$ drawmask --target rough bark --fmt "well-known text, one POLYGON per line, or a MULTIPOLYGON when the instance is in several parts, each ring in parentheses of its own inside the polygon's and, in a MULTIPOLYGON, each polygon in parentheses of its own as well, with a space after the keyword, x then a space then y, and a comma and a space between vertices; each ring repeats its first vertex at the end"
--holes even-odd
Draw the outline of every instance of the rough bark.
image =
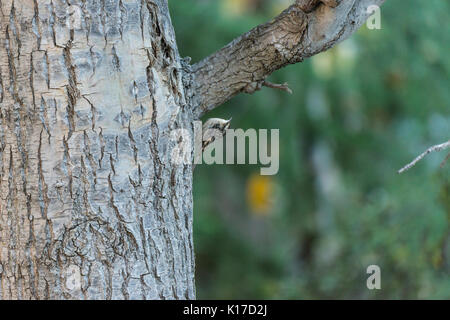
POLYGON ((168 160, 172 147, 169 137, 170 130, 181 127, 190 129, 190 116, 186 113, 178 52, 165 1, 74 1, 2 0, 0 15, 0 70, 1 74, 0 155, 0 299, 151 299, 194 298, 194 264, 192 234, 192 171, 190 166, 173 166, 168 160), (81 276, 81 287, 69 282, 76 280, 78 271, 81 276), (81 17, 70 20, 70 13, 81 17))
POLYGON ((193 138, 193 120, 240 92, 252 92, 270 73, 287 64, 297 62, 328 48, 349 35, 366 20, 368 4, 381 4, 383 0, 343 0, 335 9, 336 1, 299 0, 274 20, 254 29, 203 61, 191 67, 179 57, 166 0, 0 0, 0 299, 195 299, 193 238, 192 165, 172 163, 171 158, 178 142, 170 138, 173 130, 183 128, 193 138))

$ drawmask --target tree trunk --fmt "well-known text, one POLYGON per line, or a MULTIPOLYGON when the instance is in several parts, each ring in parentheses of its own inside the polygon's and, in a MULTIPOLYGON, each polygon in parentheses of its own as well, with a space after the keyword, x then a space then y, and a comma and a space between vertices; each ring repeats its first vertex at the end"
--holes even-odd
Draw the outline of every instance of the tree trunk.
POLYGON ((288 88, 264 80, 270 73, 288 64, 299 62, 342 41, 365 22, 368 5, 381 4, 385 0, 298 0, 272 21, 255 28, 197 64, 190 67, 179 55, 166 0, 0 0, 0 299, 195 299, 194 274, 192 180, 196 119, 239 93, 252 93, 264 85, 273 88, 288 88), (184 161, 172 161, 181 155, 184 161))
POLYGON ((170 131, 179 128, 191 130, 190 117, 186 112, 180 60, 165 0, 139 1, 112 0, 96 1, 2 0, 0 15, 0 122, 0 191, 0 299, 186 299, 195 297, 192 228, 192 168, 186 165, 172 165, 169 156, 174 146, 170 138, 170 131))

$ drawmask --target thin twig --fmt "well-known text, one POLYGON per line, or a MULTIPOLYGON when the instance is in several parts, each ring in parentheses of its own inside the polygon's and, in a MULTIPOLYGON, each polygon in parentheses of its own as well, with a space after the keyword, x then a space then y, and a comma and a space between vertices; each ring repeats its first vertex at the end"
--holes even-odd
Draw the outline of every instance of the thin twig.
POLYGON ((293 93, 291 89, 288 87, 288 83, 280 84, 275 84, 268 81, 263 81, 262 85, 270 88, 277 89, 288 92, 290 94, 292 94, 293 93))
MULTIPOLYGON (((415 166, 415 165, 429 154, 435 152, 439 152, 448 148, 450 148, 450 140, 445 143, 433 146, 428 149, 409 164, 398 171, 399 174, 403 173, 408 170, 415 166)), ((443 161, 445 162, 447 159, 443 161)))
POLYGON ((441 168, 443 168, 448 160, 450 160, 450 153, 449 153, 446 158, 442 161, 441 166, 441 168))

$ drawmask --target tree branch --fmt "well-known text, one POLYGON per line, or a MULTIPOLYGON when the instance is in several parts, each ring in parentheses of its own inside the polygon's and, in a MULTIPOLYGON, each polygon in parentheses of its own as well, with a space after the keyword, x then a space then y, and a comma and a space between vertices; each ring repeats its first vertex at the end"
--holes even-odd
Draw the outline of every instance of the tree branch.
POLYGON ((284 91, 290 94, 292 94, 293 93, 291 89, 289 87, 287 83, 279 84, 275 84, 268 81, 263 81, 263 86, 284 91))
MULTIPOLYGON (((439 152, 446 149, 450 148, 450 139, 448 142, 431 147, 425 151, 425 152, 420 155, 410 163, 398 171, 399 174, 403 173, 408 170, 415 166, 415 165, 423 159, 429 154, 435 152, 439 152)), ((448 159, 450 155, 442 162, 441 166, 443 166, 448 159)))
POLYGON ((330 48, 339 42, 347 38, 365 22, 369 15, 367 9, 372 5, 380 5, 386 0, 297 0, 296 2, 271 21, 256 27, 233 41, 220 50, 196 64, 192 66, 191 99, 193 107, 193 114, 197 118, 242 92, 254 93, 254 88, 261 88, 268 76, 275 71, 287 65, 300 62, 307 58, 330 48))

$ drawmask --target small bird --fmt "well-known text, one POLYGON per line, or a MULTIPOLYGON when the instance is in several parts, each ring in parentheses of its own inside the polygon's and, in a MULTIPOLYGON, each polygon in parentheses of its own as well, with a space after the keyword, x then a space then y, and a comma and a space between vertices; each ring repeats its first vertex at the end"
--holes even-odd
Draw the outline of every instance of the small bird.
POLYGON ((219 132, 223 138, 224 137, 227 129, 229 129, 232 118, 228 120, 217 118, 211 118, 206 121, 203 125, 202 130, 203 135, 202 138, 202 151, 204 151, 206 147, 215 141, 218 137, 219 132))

